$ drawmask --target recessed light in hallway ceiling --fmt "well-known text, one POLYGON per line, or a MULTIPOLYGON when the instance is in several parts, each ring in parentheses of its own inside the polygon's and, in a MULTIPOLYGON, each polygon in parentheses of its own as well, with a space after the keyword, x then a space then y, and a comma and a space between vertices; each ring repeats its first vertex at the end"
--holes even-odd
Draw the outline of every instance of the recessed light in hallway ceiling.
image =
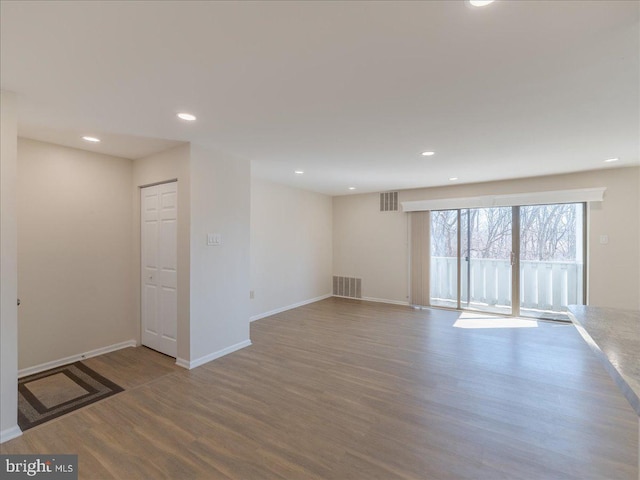
POLYGON ((96 137, 88 136, 83 136, 82 139, 88 142, 96 143, 100 142, 100 139, 96 137))
POLYGON ((483 7, 488 5, 494 2, 494 0, 469 0, 470 5, 471 5, 475 7, 483 7))
POLYGON ((196 116, 192 114, 184 112, 183 112, 176 114, 178 115, 176 116, 182 120, 189 121, 191 122, 196 120, 196 116))

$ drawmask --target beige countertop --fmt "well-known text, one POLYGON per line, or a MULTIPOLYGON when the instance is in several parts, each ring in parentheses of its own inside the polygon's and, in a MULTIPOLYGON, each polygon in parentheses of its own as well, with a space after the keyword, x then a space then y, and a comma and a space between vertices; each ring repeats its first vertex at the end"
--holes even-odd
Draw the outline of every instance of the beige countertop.
POLYGON ((638 415, 640 415, 640 311, 572 305, 568 307, 571 319, 584 339, 589 344, 622 391, 638 415))

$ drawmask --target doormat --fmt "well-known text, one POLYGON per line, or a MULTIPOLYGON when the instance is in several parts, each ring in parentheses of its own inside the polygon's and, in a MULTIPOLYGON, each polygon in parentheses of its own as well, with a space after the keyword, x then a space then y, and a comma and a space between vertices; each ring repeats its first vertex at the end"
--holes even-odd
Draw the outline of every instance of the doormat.
POLYGON ((80 362, 59 367, 43 372, 19 379, 18 384, 18 424, 23 431, 51 420, 123 391, 121 387, 107 379, 80 362))

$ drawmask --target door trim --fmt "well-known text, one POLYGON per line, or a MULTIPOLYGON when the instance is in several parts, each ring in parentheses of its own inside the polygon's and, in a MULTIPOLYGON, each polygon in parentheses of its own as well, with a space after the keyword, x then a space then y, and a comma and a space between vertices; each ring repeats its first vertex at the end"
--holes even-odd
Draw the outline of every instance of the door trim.
POLYGON ((176 177, 175 179, 165 180, 146 184, 140 185, 137 187, 141 190, 145 188, 172 183, 176 182, 177 184, 178 180, 176 177))

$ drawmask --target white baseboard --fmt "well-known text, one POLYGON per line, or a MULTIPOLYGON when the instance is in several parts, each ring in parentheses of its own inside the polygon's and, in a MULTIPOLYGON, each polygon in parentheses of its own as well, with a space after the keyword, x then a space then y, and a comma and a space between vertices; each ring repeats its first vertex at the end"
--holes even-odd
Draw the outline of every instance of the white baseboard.
POLYGON ((390 304, 396 305, 409 306, 409 301, 400 301, 387 299, 383 299, 371 297, 365 297, 359 298, 349 297, 337 295, 332 296, 338 298, 343 298, 351 300, 358 300, 372 302, 390 304))
POLYGON ((20 378, 47 370, 79 361, 125 348, 138 346, 136 340, 129 340, 115 344, 114 344, 64 358, 29 367, 18 371, 18 378, 20 378))
POLYGON ((251 339, 246 340, 220 350, 201 357, 192 361, 190 361, 180 358, 176 358, 176 365, 189 370, 197 367, 221 357, 229 354, 246 347, 252 345, 251 339))
POLYGON ((176 360, 176 365, 186 369, 190 369, 190 362, 187 360, 177 357, 176 360))
POLYGON ((306 300, 293 304, 283 307, 250 317, 251 322, 267 317, 289 310, 313 303, 332 297, 332 294, 326 294, 321 296, 306 300))
POLYGON ((409 306, 409 302, 407 301, 400 301, 387 299, 383 299, 370 297, 363 297, 362 300, 373 302, 391 304, 396 305, 409 306))
POLYGON ((14 426, 4 430, 0 431, 0 444, 18 437, 22 435, 22 432, 18 425, 14 426))

